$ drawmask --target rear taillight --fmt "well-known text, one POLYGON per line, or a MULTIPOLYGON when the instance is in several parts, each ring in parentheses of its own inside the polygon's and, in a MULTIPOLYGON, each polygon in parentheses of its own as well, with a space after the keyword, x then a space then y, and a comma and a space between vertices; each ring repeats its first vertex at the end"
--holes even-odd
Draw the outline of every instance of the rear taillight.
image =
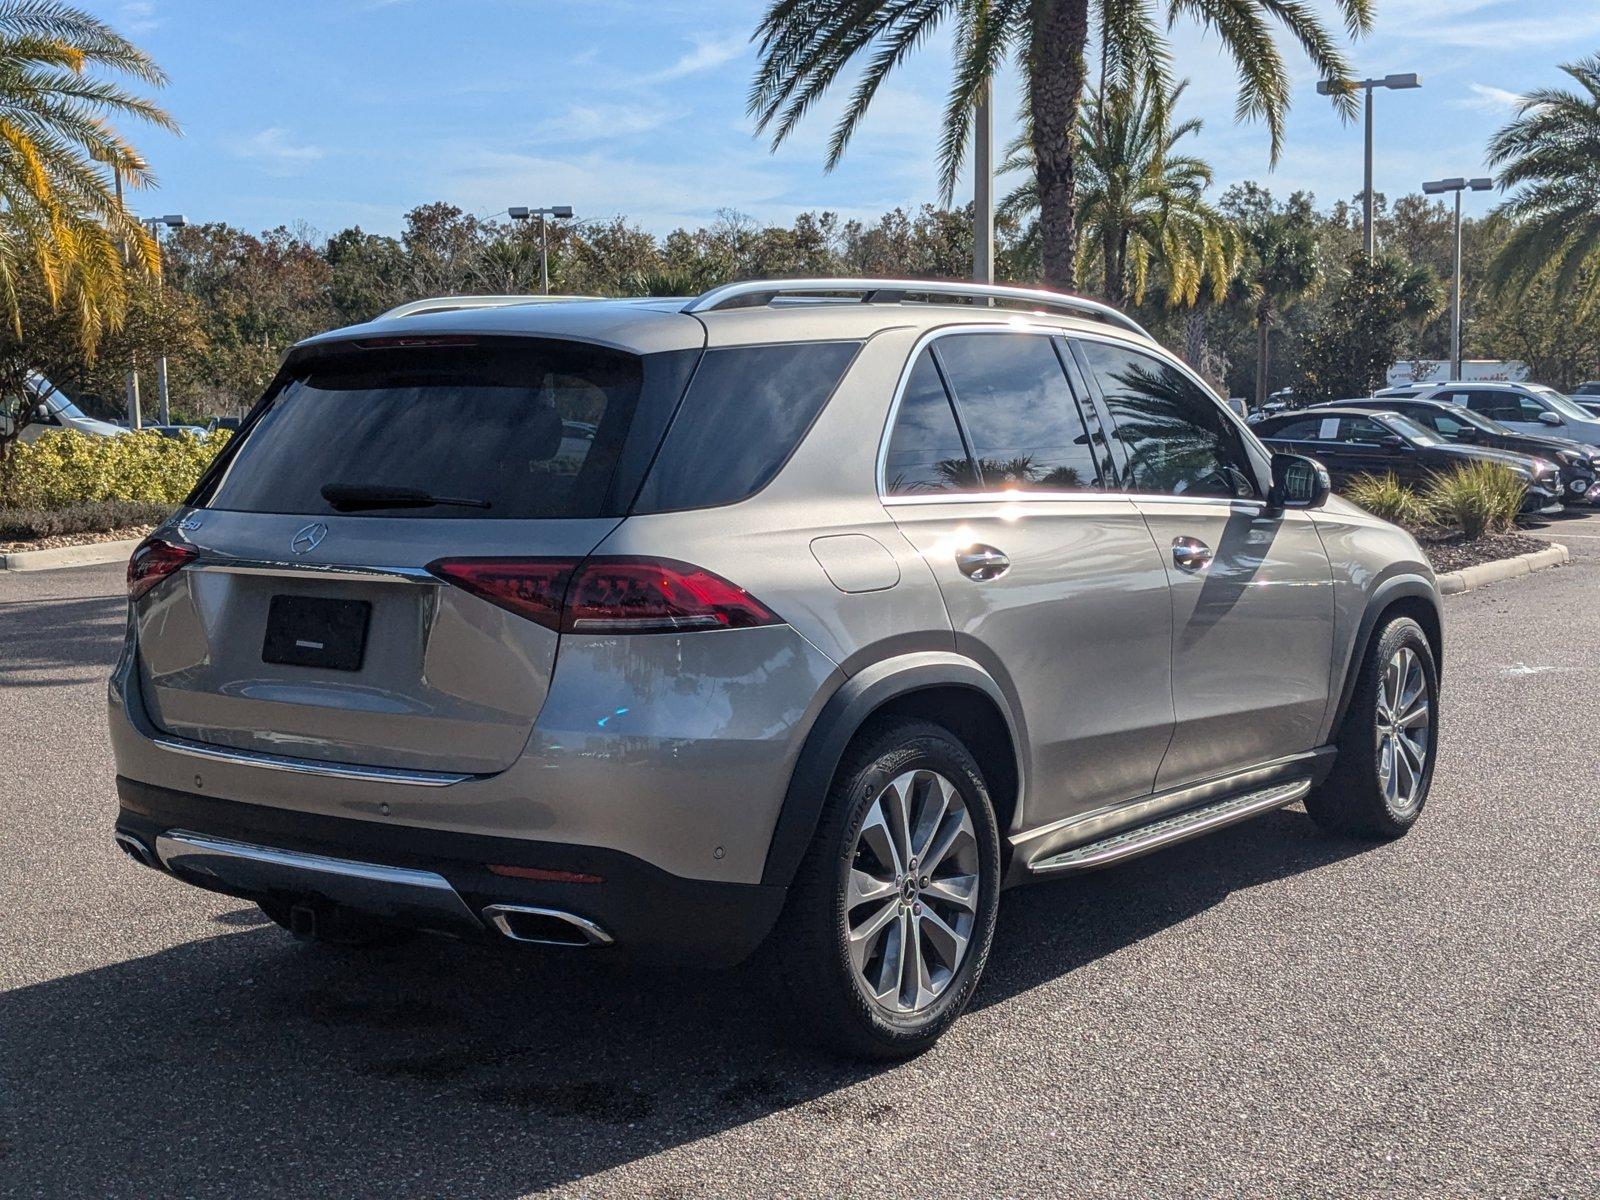
POLYGON ((431 573, 488 601, 549 628, 572 633, 660 633, 755 627, 782 623, 779 617, 749 594, 720 576, 692 565, 662 559, 597 557, 579 561, 543 559, 445 559, 429 565, 431 573))
POLYGON ((175 545, 151 536, 138 546, 129 560, 127 571, 127 587, 129 600, 138 600, 164 579, 177 571, 197 557, 195 550, 175 545))

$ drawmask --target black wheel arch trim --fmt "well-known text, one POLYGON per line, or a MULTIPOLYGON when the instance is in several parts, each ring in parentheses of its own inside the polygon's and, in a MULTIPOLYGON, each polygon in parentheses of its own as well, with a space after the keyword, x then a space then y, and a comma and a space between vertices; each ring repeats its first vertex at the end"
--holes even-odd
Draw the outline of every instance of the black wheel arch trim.
POLYGON ((1325 740, 1341 727, 1352 699, 1361 663, 1381 614, 1397 600, 1413 598, 1424 600, 1433 610, 1439 627, 1439 637, 1434 649, 1435 673, 1442 676, 1443 620, 1436 584, 1421 575, 1406 573, 1394 575, 1381 581, 1369 595, 1354 637, 1344 671, 1337 705, 1325 731, 1325 740))
POLYGON ((991 700, 1006 723, 1015 755, 1019 795, 1026 795, 1026 776, 1019 722, 999 683, 977 663, 953 652, 921 651, 878 661, 853 674, 830 697, 815 720, 795 764, 766 857, 761 884, 788 886, 816 830, 831 783, 850 741, 874 713, 892 700, 929 688, 954 686, 970 688, 991 700))

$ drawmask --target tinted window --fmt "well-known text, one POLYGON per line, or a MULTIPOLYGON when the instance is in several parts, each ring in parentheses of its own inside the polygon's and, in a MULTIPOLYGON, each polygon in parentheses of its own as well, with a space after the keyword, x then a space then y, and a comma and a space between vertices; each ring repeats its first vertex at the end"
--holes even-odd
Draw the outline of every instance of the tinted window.
POLYGON ((1150 355, 1104 342, 1079 342, 1101 389, 1115 425, 1115 436, 1126 448, 1133 489, 1145 493, 1232 497, 1255 497, 1254 473, 1239 434, 1218 403, 1173 366, 1150 355))
POLYGON ((717 506, 745 499, 765 486, 786 462, 823 407, 858 350, 859 342, 816 342, 709 350, 705 353, 637 500, 636 511, 654 512, 717 506))
POLYGON ((489 507, 436 506, 374 510, 388 517, 467 518, 581 517, 600 514, 641 392, 645 367, 637 356, 566 342, 528 339, 446 347, 353 350, 306 361, 271 396, 223 463, 198 488, 194 501, 229 510, 324 515, 336 511, 320 494, 325 484, 406 488, 436 496, 485 502, 489 507))
POLYGON ((1264 429, 1261 436, 1286 440, 1317 440, 1321 435, 1322 419, 1308 417, 1295 419, 1279 423, 1270 423, 1264 429))
POLYGON ((1053 491, 1071 491, 1099 487, 1095 455, 1051 339, 1034 334, 961 334, 938 339, 934 349, 956 400, 986 490, 1011 487, 1053 491))
POLYGON ((974 490, 980 485, 976 471, 964 447, 948 396, 929 350, 924 349, 914 365, 898 408, 885 462, 885 486, 888 494, 918 494, 974 490))
POLYGON ((1464 402, 1469 409, 1497 421, 1518 421, 1522 419, 1518 397, 1514 393, 1478 390, 1465 393, 1451 393, 1452 399, 1458 402, 1464 402))

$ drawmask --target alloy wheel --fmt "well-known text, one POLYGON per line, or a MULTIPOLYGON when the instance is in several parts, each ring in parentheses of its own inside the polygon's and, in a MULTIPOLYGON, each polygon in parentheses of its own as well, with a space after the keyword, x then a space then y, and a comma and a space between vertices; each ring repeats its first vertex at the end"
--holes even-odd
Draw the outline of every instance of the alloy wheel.
POLYGON ((1376 729, 1379 783, 1386 801, 1394 811, 1406 811, 1419 801, 1429 749, 1431 706, 1427 680, 1420 658, 1411 648, 1403 646, 1396 650, 1386 666, 1378 691, 1376 729))
POLYGON ((847 884, 846 915, 850 956, 857 984, 876 1004, 899 1015, 915 1014, 933 1004, 951 984, 967 955, 976 919, 980 882, 979 846, 966 802, 954 784, 936 771, 921 769, 903 773, 886 785, 867 808, 855 838, 847 884))

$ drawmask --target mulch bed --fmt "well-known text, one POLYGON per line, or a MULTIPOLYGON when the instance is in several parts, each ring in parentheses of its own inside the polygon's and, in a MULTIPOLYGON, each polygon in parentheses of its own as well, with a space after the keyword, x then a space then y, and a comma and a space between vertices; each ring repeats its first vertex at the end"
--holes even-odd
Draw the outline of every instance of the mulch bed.
POLYGON ((29 540, 0 540, 0 553, 48 549, 138 538, 144 538, 154 526, 134 526, 105 531, 55 535, 29 540))
POLYGON ((1548 541, 1516 532, 1500 534, 1489 534, 1468 541, 1463 534, 1457 533, 1442 537, 1419 536, 1419 542, 1435 570, 1440 573, 1454 572, 1471 566, 1544 550, 1550 545, 1548 541))

